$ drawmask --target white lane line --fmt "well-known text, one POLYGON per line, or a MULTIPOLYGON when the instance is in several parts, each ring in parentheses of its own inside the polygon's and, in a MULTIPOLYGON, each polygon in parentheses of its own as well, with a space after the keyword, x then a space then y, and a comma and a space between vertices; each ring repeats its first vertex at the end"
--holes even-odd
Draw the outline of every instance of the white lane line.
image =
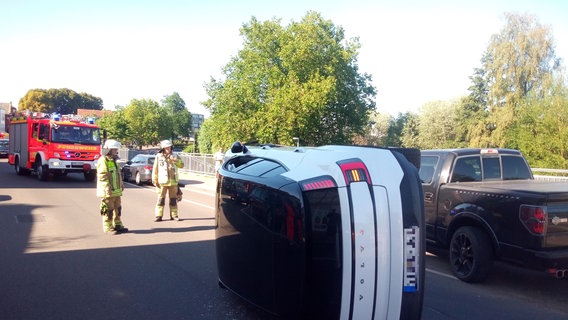
MULTIPOLYGON (((187 199, 182 199, 182 202, 185 202, 193 204, 209 209, 213 210, 216 209, 212 206, 203 204, 203 203, 198 202, 187 199)), ((155 193, 156 191, 152 188, 146 188, 142 186, 139 186, 135 184, 127 182, 128 183, 137 188, 138 188, 155 193)), ((211 195, 211 192, 200 191, 196 190, 189 190, 186 188, 184 188, 184 191, 188 191, 195 192, 207 195, 211 195)))
POLYGON ((432 269, 426 268, 425 270, 428 272, 441 276, 451 279, 458 280, 456 277, 442 272, 437 271, 432 269))

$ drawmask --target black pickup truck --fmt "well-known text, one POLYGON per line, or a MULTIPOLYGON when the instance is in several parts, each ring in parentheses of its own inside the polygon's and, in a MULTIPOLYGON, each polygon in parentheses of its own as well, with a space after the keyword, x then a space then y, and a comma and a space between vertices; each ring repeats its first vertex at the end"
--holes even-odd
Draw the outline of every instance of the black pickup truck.
POLYGON ((508 149, 446 149, 446 150, 421 150, 421 164, 419 174, 423 184, 426 228, 426 239, 429 246, 448 248, 451 267, 456 277, 467 282, 482 282, 490 272, 494 259, 515 263, 528 268, 545 271, 559 278, 568 278, 568 183, 535 181, 528 163, 520 151, 508 149))

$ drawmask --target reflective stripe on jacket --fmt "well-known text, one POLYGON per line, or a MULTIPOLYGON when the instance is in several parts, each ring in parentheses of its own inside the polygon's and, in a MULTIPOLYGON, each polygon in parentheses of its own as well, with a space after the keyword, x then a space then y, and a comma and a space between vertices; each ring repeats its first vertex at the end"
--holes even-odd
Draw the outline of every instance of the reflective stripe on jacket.
POLYGON ((179 179, 178 168, 183 168, 183 162, 178 158, 175 160, 169 157, 167 157, 162 153, 158 153, 156 156, 153 167, 152 176, 152 182, 155 186, 157 181, 160 185, 167 186, 174 186, 178 184, 179 179))
POLYGON ((122 196, 123 183, 120 171, 114 159, 105 156, 100 158, 97 163, 97 196, 105 198, 110 197, 122 196))

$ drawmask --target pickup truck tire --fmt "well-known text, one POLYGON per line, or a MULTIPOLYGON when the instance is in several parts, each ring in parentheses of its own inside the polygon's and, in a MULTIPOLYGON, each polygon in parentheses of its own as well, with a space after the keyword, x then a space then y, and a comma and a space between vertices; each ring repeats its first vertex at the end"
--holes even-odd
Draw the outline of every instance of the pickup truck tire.
POLYGON ((493 254, 491 244, 489 239, 485 232, 478 228, 470 226, 465 226, 458 229, 453 235, 450 243, 449 258, 452 271, 457 278, 463 281, 472 283, 481 282, 486 278, 493 265, 493 254))

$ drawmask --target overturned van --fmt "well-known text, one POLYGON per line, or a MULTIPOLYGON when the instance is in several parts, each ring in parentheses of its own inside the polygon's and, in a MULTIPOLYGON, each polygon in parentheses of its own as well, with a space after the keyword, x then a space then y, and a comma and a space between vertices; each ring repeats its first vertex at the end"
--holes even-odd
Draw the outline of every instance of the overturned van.
POLYGON ((253 304, 285 319, 420 319, 424 292, 424 214, 421 185, 416 165, 408 161, 406 157, 420 160, 419 150, 345 146, 326 146, 315 148, 248 147, 236 142, 219 171, 216 199, 216 249, 220 287, 228 289, 253 304))

